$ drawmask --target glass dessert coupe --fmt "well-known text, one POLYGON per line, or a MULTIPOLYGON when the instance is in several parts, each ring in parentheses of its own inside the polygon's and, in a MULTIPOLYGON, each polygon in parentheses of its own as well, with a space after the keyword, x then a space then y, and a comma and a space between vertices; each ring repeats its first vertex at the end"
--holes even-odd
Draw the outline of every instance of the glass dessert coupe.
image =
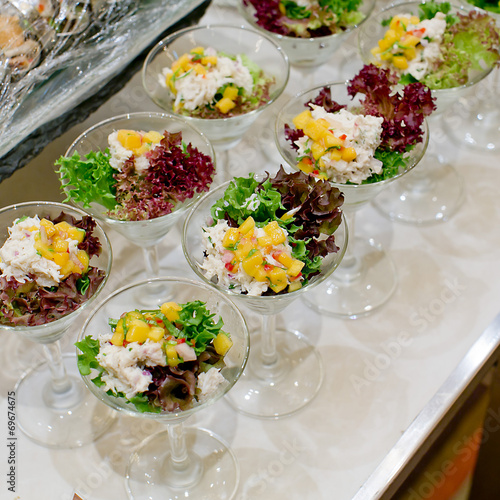
POLYGON ((166 425, 166 430, 150 436, 140 444, 130 457, 126 473, 126 487, 130 499, 162 500, 187 498, 222 499, 232 499, 238 485, 239 469, 234 454, 223 440, 208 430, 195 428, 185 428, 184 423, 190 416, 214 403, 226 394, 238 380, 245 366, 249 350, 249 340, 247 327, 244 318, 228 297, 207 285, 186 279, 170 277, 142 281, 123 287, 107 297, 87 320, 80 333, 79 341, 89 335, 94 338, 109 331, 108 318, 119 318, 124 311, 131 311, 137 308, 136 296, 140 295, 153 296, 148 289, 161 287, 166 292, 148 305, 152 309, 159 308, 162 303, 172 300, 180 304, 195 300, 204 302, 208 310, 215 315, 214 321, 223 320, 223 330, 230 334, 233 344, 224 358, 225 365, 220 372, 226 380, 203 402, 196 402, 190 408, 173 412, 140 412, 123 398, 112 397, 91 381, 92 374, 82 377, 89 389, 98 399, 119 412, 141 418, 153 419, 166 425))
POLYGON ((271 32, 259 25, 255 16, 256 10, 252 4, 246 0, 238 0, 238 7, 242 15, 245 19, 252 27, 273 38, 283 49, 289 57, 290 64, 299 68, 316 68, 327 62, 340 47, 350 33, 364 23, 371 13, 375 4, 375 0, 363 0, 360 5, 358 10, 363 16, 361 20, 357 24, 353 24, 347 29, 330 35, 306 38, 287 36, 271 32))
MULTIPOLYGON (((251 350, 248 365, 238 384, 226 398, 232 406, 242 413, 259 418, 278 418, 292 414, 309 404, 318 392, 323 378, 323 367, 320 353, 309 341, 305 333, 276 328, 276 316, 298 298, 309 294, 314 287, 326 279, 337 268, 343 257, 347 245, 348 233, 344 217, 335 234, 335 243, 339 248, 338 253, 330 253, 322 260, 321 273, 311 278, 308 284, 297 290, 281 294, 256 296, 238 293, 217 283, 216 280, 208 280, 200 266, 204 259, 202 228, 211 224, 211 206, 222 197, 230 182, 226 182, 201 198, 190 212, 184 223, 182 242, 183 249, 186 259, 197 276, 255 314, 261 317, 261 331, 251 331, 251 350)), ((263 180, 263 176, 255 175, 256 180, 263 180)))
MULTIPOLYGON (((138 131, 157 131, 161 133, 166 130, 171 133, 182 132, 182 141, 187 144, 191 143, 195 147, 202 153, 211 157, 214 164, 215 154, 211 145, 205 135, 182 119, 168 114, 149 112, 141 112, 122 115, 107 119, 93 126, 81 134, 70 146, 64 156, 70 157, 77 151, 82 158, 91 151, 104 151, 108 146, 108 137, 112 132, 122 129, 138 131)), ((132 281, 139 277, 155 277, 161 274, 157 246, 199 196, 199 194, 181 203, 177 203, 171 213, 152 219, 136 221, 129 221, 119 220, 108 215, 107 210, 103 205, 92 203, 89 208, 79 202, 78 206, 119 233, 132 243, 142 249, 144 257, 145 275, 140 276, 144 271, 134 274, 129 274, 125 279, 132 281)), ((65 179, 60 179, 64 189, 67 193, 70 186, 65 179)))
MULTIPOLYGON (((498 66, 486 81, 482 82, 474 95, 468 95, 456 106, 451 107, 444 117, 446 121, 446 131, 460 145, 464 144, 476 150, 485 152, 487 151, 498 152, 500 148, 500 111, 497 106, 492 106, 492 102, 497 102, 500 89, 500 72, 498 66)), ((488 14, 496 20, 496 24, 500 27, 500 13, 486 10, 488 14)))
POLYGON ((207 119, 182 115, 182 118, 202 131, 211 142, 218 156, 218 162, 222 167, 219 172, 224 171, 223 176, 219 175, 217 181, 221 182, 232 177, 231 173, 227 171, 229 163, 228 150, 236 146, 255 121, 282 93, 288 81, 289 73, 288 57, 276 42, 267 36, 242 26, 214 25, 189 27, 174 33, 159 42, 150 52, 144 62, 142 76, 144 89, 154 103, 167 112, 175 114, 174 107, 174 96, 164 84, 165 78, 162 72, 164 68, 170 68, 179 57, 197 47, 211 48, 232 56, 243 54, 251 61, 261 68, 265 75, 274 77, 275 82, 271 85, 268 101, 263 105, 247 113, 223 118, 207 119))
MULTIPOLYGON (((34 326, 14 326, 0 325, 0 331, 20 335, 24 338, 41 345, 45 361, 24 373, 15 387, 17 411, 17 421, 20 428, 28 437, 37 443, 50 448, 72 448, 90 443, 106 432, 114 418, 113 412, 97 401, 89 394, 81 380, 74 355, 61 355, 60 339, 70 333, 81 313, 91 307, 104 288, 110 272, 112 259, 111 247, 106 234, 97 224, 92 235, 98 238, 102 246, 102 252, 91 259, 90 265, 105 272, 105 276, 92 296, 77 309, 54 321, 34 326)), ((79 220, 88 214, 82 211, 60 203, 38 202, 29 202, 6 207, 0 210, 0 248, 9 236, 8 230, 17 218, 34 216, 56 218, 63 211, 79 220)))
MULTIPOLYGON (((429 124, 431 141, 427 153, 420 163, 419 167, 390 185, 374 199, 373 204, 380 213, 392 220, 417 225, 421 225, 447 221, 462 205, 464 197, 463 180, 456 170, 439 152, 439 142, 442 138, 445 125, 443 121, 444 114, 453 107, 454 103, 460 102, 470 91, 492 71, 493 66, 485 66, 482 70, 470 70, 467 83, 455 87, 431 90, 437 107, 429 119, 429 124)), ((381 23, 397 15, 412 14, 417 15, 422 2, 412 1, 389 6, 371 16, 358 32, 358 44, 361 57, 366 64, 373 63, 374 59, 371 50, 384 35, 389 27, 381 23)), ((452 4, 451 12, 465 14, 473 7, 452 4)))
MULTIPOLYGON (((354 319, 371 313, 386 303, 396 289, 397 283, 397 272, 392 259, 381 246, 370 237, 356 235, 355 228, 356 213, 392 183, 412 170, 424 155, 428 141, 428 132, 425 120, 425 134, 422 142, 416 145, 407 155, 406 168, 394 177, 373 183, 363 184, 343 184, 331 182, 344 194, 345 199, 343 207, 350 233, 349 242, 346 253, 336 272, 320 286, 304 295, 304 300, 313 309, 321 313, 337 317, 354 319)), ((285 137, 285 124, 292 126, 292 119, 306 109, 305 104, 317 97, 320 90, 326 87, 330 89, 332 100, 342 104, 353 102, 347 93, 347 85, 344 81, 322 85, 299 93, 286 104, 278 115, 275 126, 276 142, 281 155, 294 170, 298 167, 297 152, 285 137)))

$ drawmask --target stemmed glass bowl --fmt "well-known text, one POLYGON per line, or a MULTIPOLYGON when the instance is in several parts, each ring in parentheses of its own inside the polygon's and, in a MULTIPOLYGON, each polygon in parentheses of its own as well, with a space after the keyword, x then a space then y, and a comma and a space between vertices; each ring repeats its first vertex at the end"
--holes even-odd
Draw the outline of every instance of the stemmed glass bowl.
MULTIPOLYGON (((397 281, 397 273, 393 261, 383 248, 370 237, 355 235, 355 213, 396 180, 412 170, 418 163, 424 154, 428 141, 428 129, 424 120, 425 131, 422 142, 416 145, 406 156, 406 168, 402 170, 394 177, 376 182, 363 184, 343 184, 329 181, 344 193, 345 199, 343 207, 349 229, 350 236, 346 254, 339 267, 329 280, 305 295, 305 302, 312 308, 321 313, 337 317, 354 319, 369 314, 386 303, 396 289, 397 281)), ((306 109, 306 104, 315 99, 324 87, 330 90, 332 100, 342 104, 355 103, 347 93, 347 82, 337 82, 322 85, 299 93, 284 106, 278 115, 275 126, 276 142, 281 155, 292 168, 296 169, 298 164, 297 151, 292 147, 285 134, 285 125, 293 126, 292 119, 306 109)))
POLYGON ((363 0, 357 10, 361 14, 360 19, 355 22, 346 29, 329 35, 313 37, 294 37, 275 33, 261 26, 256 16, 256 8, 247 0, 238 0, 238 6, 239 10, 244 18, 252 27, 273 38, 283 49, 289 57, 290 64, 299 68, 316 68, 327 62, 339 48, 345 40, 348 35, 366 21, 373 9, 375 4, 375 0, 363 0))
MULTIPOLYGON (((250 416, 273 419, 290 415, 309 404, 319 391, 323 377, 323 367, 321 355, 308 339, 307 332, 291 331, 276 328, 276 316, 299 297, 308 295, 314 287, 326 279, 337 267, 343 258, 347 245, 348 233, 344 218, 335 232, 335 243, 340 249, 335 253, 331 253, 323 259, 320 273, 310 279, 309 283, 298 290, 281 294, 256 296, 238 293, 224 286, 215 279, 209 281, 201 267, 204 257, 202 228, 209 226, 212 220, 210 210, 213 204, 222 197, 230 182, 226 182, 211 192, 203 196, 190 212, 184 223, 182 242, 184 254, 189 264, 198 277, 261 318, 261 330, 251 332, 251 342, 252 346, 248 366, 238 384, 227 398, 230 404, 239 411, 250 416)), ((263 180, 263 176, 255 175, 256 180, 263 180)))
POLYGON ((167 112, 175 114, 174 105, 175 96, 165 87, 164 68, 170 68, 179 57, 197 47, 212 48, 229 56, 246 55, 250 60, 261 68, 266 76, 275 78, 270 88, 269 97, 265 104, 244 114, 230 116, 226 118, 207 119, 181 115, 184 119, 204 132, 218 153, 228 150, 236 145, 261 113, 281 95, 287 83, 289 75, 289 65, 287 55, 274 40, 265 35, 242 26, 214 25, 191 27, 175 32, 159 42, 150 52, 145 60, 142 75, 144 88, 154 103, 167 112))
MULTIPOLYGON (((431 137, 442 138, 444 126, 442 120, 444 113, 452 108, 453 104, 459 102, 469 93, 470 89, 486 77, 492 71, 493 66, 484 65, 482 69, 470 69, 467 83, 454 87, 431 90, 437 107, 429 120, 431 143, 428 151, 418 168, 397 182, 391 184, 381 195, 376 197, 373 203, 377 210, 390 219, 396 221, 419 225, 447 221, 463 204, 463 183, 460 175, 439 152, 439 138, 434 141, 431 137), (432 133, 433 128, 437 134, 432 133)), ((371 51, 384 36, 389 27, 384 22, 398 15, 418 15, 420 6, 426 2, 412 1, 393 4, 372 15, 368 21, 358 30, 358 44, 361 57, 366 64, 375 63, 375 59, 371 51)), ((451 13, 458 13, 465 15, 474 8, 468 6, 452 4, 451 13)))
POLYGON ((214 321, 223 320, 223 330, 230 334, 233 344, 224 358, 225 365, 220 372, 226 380, 202 402, 195 402, 191 408, 171 412, 163 411, 159 413, 137 411, 135 407, 123 399, 111 396, 91 381, 93 374, 83 376, 84 382, 97 399, 119 412, 141 418, 148 418, 165 424, 166 429, 145 439, 132 454, 127 467, 126 484, 129 498, 155 500, 188 498, 229 499, 233 497, 239 481, 239 468, 235 457, 229 446, 220 438, 206 429, 187 428, 183 425, 191 415, 208 407, 224 396, 238 380, 245 366, 249 350, 249 338, 246 323, 241 313, 227 296, 204 284, 187 279, 171 277, 164 277, 156 279, 150 279, 124 286, 107 297, 86 321, 79 335, 79 341, 88 336, 97 339, 99 335, 109 332, 108 319, 119 318, 122 313, 138 309, 137 296, 156 297, 147 305, 148 309, 158 309, 163 302, 174 301, 180 304, 196 300, 204 302, 208 310, 215 315, 214 321), (159 286, 165 293, 160 296, 153 294, 150 289, 156 290, 159 286))
MULTIPOLYGON (((183 142, 194 146, 202 153, 212 158, 212 162, 215 163, 215 154, 209 141, 204 134, 181 118, 167 114, 151 112, 140 112, 117 116, 101 121, 84 132, 73 142, 65 153, 65 157, 70 157, 77 152, 81 158, 93 151, 103 151, 108 147, 108 136, 113 132, 121 129, 139 131, 156 131, 162 134, 165 130, 171 133, 181 132, 183 142)), ((175 205, 171 213, 158 217, 146 220, 120 220, 109 215, 107 209, 102 205, 93 202, 88 206, 78 203, 80 207, 119 233, 132 243, 140 247, 143 252, 146 277, 157 277, 160 273, 160 267, 157 246, 202 193, 197 193, 193 197, 175 205)), ((71 187, 64 178, 60 179, 66 194, 71 187)), ((130 274, 127 279, 134 280, 134 275, 130 274)))
MULTIPOLYGON (((56 320, 33 326, 10 326, 0 323, 0 331, 19 335, 26 339, 41 345, 45 361, 29 370, 20 378, 15 387, 18 425, 28 437, 39 444, 53 448, 69 448, 81 446, 91 442, 107 431, 114 418, 113 412, 90 396, 81 381, 74 356, 61 354, 60 340, 64 336, 70 334, 81 314, 93 304, 101 293, 107 281, 111 269, 112 253, 109 241, 103 229, 97 224, 92 235, 97 237, 102 247, 101 252, 90 260, 90 265, 104 271, 104 278, 95 290, 93 294, 75 310, 56 320)), ((10 206, 0 209, 0 248, 9 236, 8 228, 19 218, 37 216, 41 219, 47 217, 54 219, 63 212, 79 220, 88 215, 79 209, 59 203, 41 202, 28 202, 10 206)))

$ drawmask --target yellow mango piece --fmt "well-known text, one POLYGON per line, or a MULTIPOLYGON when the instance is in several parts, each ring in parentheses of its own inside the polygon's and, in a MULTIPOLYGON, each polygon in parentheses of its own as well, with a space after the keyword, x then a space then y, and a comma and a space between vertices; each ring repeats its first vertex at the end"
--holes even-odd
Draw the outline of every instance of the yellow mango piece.
POLYGON ((224 98, 228 98, 234 101, 238 95, 238 88, 234 86, 229 86, 224 89, 223 96, 224 98))
POLYGON ((57 253, 55 254, 53 259, 56 264, 61 267, 62 267, 67 264, 67 263, 69 260, 69 253, 65 252, 63 253, 57 253))
POLYGON ((378 45, 381 51, 385 51, 389 49, 393 44, 389 43, 386 39, 381 39, 378 41, 378 45))
POLYGON ((255 228, 255 223, 254 219, 250 216, 241 224, 239 228, 239 232, 243 235, 246 235, 247 233, 255 228))
POLYGON ((388 43, 389 46, 392 46, 400 38, 395 30, 391 29, 387 30, 384 36, 384 40, 388 43))
POLYGON ((218 101, 215 105, 223 114, 227 114, 230 110, 234 108, 236 105, 232 100, 226 97, 224 97, 218 101))
POLYGON ((203 46, 198 46, 192 49, 191 49, 190 53, 192 54, 203 55, 205 50, 203 46))
POLYGON ((76 256, 79 261, 81 263, 82 269, 83 274, 87 271, 89 264, 89 257, 87 253, 83 250, 78 250, 76 256))
POLYGON ((320 140, 327 132, 327 127, 320 123, 316 120, 312 120, 305 125, 303 129, 303 132, 314 141, 320 140))
POLYGON ((115 328, 115 333, 118 332, 122 334, 124 333, 124 322, 123 318, 120 318, 117 323, 116 327, 115 328))
POLYGON ((34 245, 35 250, 44 258, 51 260, 53 260, 53 258, 55 254, 54 250, 47 245, 42 243, 41 241, 36 241, 34 245))
POLYGON ((407 59, 408 60, 412 60, 416 58, 417 52, 415 48, 411 48, 403 50, 403 54, 407 59))
POLYGON ((54 225, 55 228, 61 237, 65 237, 72 226, 67 222, 66 221, 62 221, 54 225))
POLYGON ((380 56, 380 60, 385 61, 389 61, 393 58, 393 54, 389 52, 387 53, 381 53, 380 56))
POLYGON ((167 357, 167 362, 169 366, 174 367, 178 365, 180 363, 180 359, 174 345, 167 345, 165 350, 167 357))
POLYGON ((179 313, 182 309, 182 307, 175 302, 167 302, 162 304, 160 309, 161 311, 171 323, 179 319, 179 313))
POLYGON ((69 238, 70 238, 79 242, 77 243, 81 243, 85 237, 85 230, 78 228, 74 227, 70 227, 67 233, 69 238))
POLYGON ((213 345, 217 353, 222 356, 226 355, 226 354, 233 345, 232 341, 227 334, 223 332, 219 332, 213 341, 213 345))
POLYGON ((355 159, 357 155, 356 150, 352 147, 348 147, 344 149, 343 149, 341 153, 342 157, 341 155, 342 160, 346 161, 347 162, 351 161, 355 159))
POLYGON ((286 267, 289 268, 295 260, 289 254, 285 252, 281 252, 279 255, 276 260, 286 267))
POLYGON ((341 139, 337 137, 332 133, 328 131, 322 139, 323 143, 324 144, 326 148, 339 147, 343 145, 344 141, 341 139))
POLYGON ((392 63, 396 68, 401 69, 407 69, 408 67, 408 62, 405 56, 394 56, 392 59, 392 63))
POLYGON ((253 276, 257 273, 258 268, 263 264, 263 258, 260 252, 257 251, 242 261, 242 268, 248 275, 253 276))
POLYGON ((271 246, 272 244, 272 239, 269 235, 265 235, 258 238, 257 239, 258 244, 262 247, 271 246))
POLYGON ((308 174, 313 172, 315 168, 314 169, 314 164, 308 159, 303 159, 298 163, 297 167, 304 172, 308 174))
POLYGON ((333 149, 329 151, 329 153, 330 159, 333 161, 339 161, 342 157, 342 150, 338 149, 333 149))
POLYGON ((143 343, 148 339, 148 335, 150 330, 150 325, 144 321, 139 319, 133 319, 127 332, 126 337, 127 342, 136 342, 143 343))
POLYGON ((52 243, 52 247, 54 251, 60 253, 67 252, 69 245, 67 241, 62 239, 58 237, 57 237, 53 239, 52 243))
POLYGON ((196 63, 193 68, 195 72, 199 75, 205 75, 207 74, 207 70, 206 67, 199 63, 196 63))
POLYGON ((158 143, 163 139, 163 135, 160 133, 156 131, 150 131, 146 133, 142 136, 143 142, 150 144, 154 144, 158 143))
POLYGON ((270 236, 272 240, 274 245, 278 245, 286 241, 286 236, 285 234, 279 225, 277 221, 272 221, 263 228, 266 233, 270 236))
POLYGON ((292 265, 288 266, 288 270, 286 272, 289 276, 294 277, 298 276, 305 264, 301 261, 297 259, 293 259, 292 265))
POLYGON ((206 66, 210 65, 215 66, 217 65, 217 56, 213 55, 215 56, 206 56, 202 57, 201 62, 202 64, 206 66))
POLYGON ((164 337, 165 333, 165 329, 161 327, 157 326, 152 326, 154 327, 150 327, 150 329, 148 333, 148 338, 153 341, 157 342, 161 341, 164 337))
POLYGON ((294 281, 288 285, 288 292, 292 292, 302 288, 302 283, 299 281, 294 281))
POLYGON ((310 110, 304 110, 304 111, 294 117, 292 121, 295 127, 300 130, 303 130, 304 126, 308 123, 313 120, 312 115, 310 110))
POLYGON ((381 53, 382 51, 383 50, 379 47, 377 46, 375 47, 374 47, 370 50, 371 54, 375 56, 381 53))
POLYGON ((254 244, 251 240, 244 238, 238 243, 238 244, 235 251, 235 255, 236 259, 240 260, 240 261, 246 258, 250 252, 251 251, 255 249, 255 245, 254 244))
POLYGON ((125 148, 133 152, 140 148, 142 144, 142 140, 140 135, 137 133, 133 134, 131 134, 126 137, 125 142, 123 145, 125 148))
POLYGON ((241 236, 240 232, 239 232, 238 228, 229 227, 223 238, 222 243, 222 244, 225 248, 229 248, 234 247, 239 240, 241 236))
POLYGON ((253 277, 256 281, 263 282, 267 281, 268 280, 268 276, 266 271, 263 265, 259 266, 258 266, 253 277))
POLYGON ((327 149, 323 146, 322 146, 320 142, 314 142, 311 146, 311 151, 312 155, 315 160, 319 160, 319 158, 325 154, 326 150, 327 149))
MULTIPOLYGON (((68 260, 65 264, 60 267, 59 273, 64 277, 66 277, 75 272, 75 265, 72 260, 68 260)), ((79 274, 80 270, 80 269, 76 270, 79 274)))
POLYGON ((115 331, 110 341, 113 345, 118 346, 123 346, 124 339, 124 335, 123 331, 121 332, 119 332, 115 331))
POLYGON ((405 35, 401 40, 401 41, 400 45, 404 47, 405 48, 410 48, 414 47, 420 43, 421 39, 415 35, 405 34, 405 35))
POLYGON ((56 233, 56 230, 54 225, 52 222, 45 219, 41 219, 40 224, 40 226, 44 227, 46 235, 50 238, 51 237, 56 233))
POLYGON ((410 23, 414 25, 416 25, 420 23, 420 20, 418 16, 413 15, 413 16, 410 17, 410 23))
POLYGON ((401 16, 397 15, 394 15, 389 24, 389 28, 393 30, 397 29, 400 26, 401 22, 400 23, 401 16))
POLYGON ((288 285, 288 281, 286 273, 284 269, 276 267, 269 271, 268 275, 270 282, 270 288, 277 293, 282 290, 288 285))
POLYGON ((189 54, 184 54, 176 61, 177 63, 179 68, 182 68, 183 70, 187 70, 189 65, 191 61, 191 56, 190 58, 189 54))

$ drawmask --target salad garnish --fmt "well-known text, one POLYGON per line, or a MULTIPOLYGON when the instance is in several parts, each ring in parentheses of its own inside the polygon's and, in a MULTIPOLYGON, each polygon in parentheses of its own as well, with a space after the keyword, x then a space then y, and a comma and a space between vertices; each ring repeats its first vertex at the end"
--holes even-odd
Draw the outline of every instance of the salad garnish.
POLYGON ((219 371, 225 366, 224 357, 233 345, 230 334, 222 330, 223 324, 222 317, 215 321, 215 314, 211 313, 203 301, 195 300, 186 303, 166 302, 156 309, 126 311, 118 318, 109 319, 110 332, 101 334, 96 339, 89 335, 75 344, 82 351, 78 356, 78 366, 82 376, 92 375, 91 381, 110 396, 123 399, 140 412, 172 412, 189 409, 197 403, 201 403, 227 381, 219 371))
POLYGON ((258 25, 270 32, 290 37, 309 38, 327 36, 344 31, 360 23, 365 17, 363 13, 358 10, 363 0, 308 0, 304 1, 282 0, 243 0, 245 4, 251 4, 255 9, 254 16, 258 25))
POLYGON ((308 174, 341 183, 360 184, 373 183, 393 177, 406 167, 407 155, 423 138, 423 124, 425 117, 430 115, 435 108, 434 100, 428 87, 419 82, 398 86, 398 76, 386 69, 366 64, 347 84, 347 93, 353 99, 361 93, 362 97, 356 105, 350 106, 333 101, 329 87, 322 88, 316 97, 305 104, 306 110, 295 117, 292 125, 285 124, 285 137, 297 152, 298 168, 308 174))
POLYGON ((177 205, 209 189, 215 173, 215 168, 210 157, 202 153, 195 146, 183 142, 181 132, 173 133, 166 131, 161 134, 155 131, 144 132, 129 130, 118 130, 111 134, 108 139, 110 146, 103 151, 92 151, 82 158, 77 151, 70 157, 60 157, 56 162, 67 197, 65 201, 71 200, 87 209, 94 203, 104 206, 107 215, 113 219, 132 221, 153 219, 171 213, 177 205))
POLYGON ((384 20, 382 24, 389 27, 376 47, 371 49, 375 64, 390 69, 399 75, 402 83, 406 83, 420 81, 433 90, 451 88, 467 84, 473 72, 482 72, 497 65, 500 59, 500 35, 494 19, 485 12, 472 10, 467 13, 454 12, 450 3, 446 2, 440 3, 432 1, 420 3, 418 14, 400 14, 384 20))
POLYGON ((232 55, 217 51, 210 47, 195 47, 190 52, 181 55, 169 68, 165 68, 160 76, 160 83, 170 91, 174 97, 173 110, 178 113, 187 116, 208 119, 226 118, 247 113, 266 104, 270 98, 270 89, 275 79, 265 74, 261 68, 244 54, 232 55))
POLYGON ((288 173, 281 167, 273 179, 268 174, 264 180, 258 181, 252 173, 247 177, 237 177, 232 180, 221 198, 211 207, 212 225, 203 228, 205 249, 205 260, 201 266, 208 279, 217 279, 220 284, 238 292, 251 295, 272 295, 294 291, 306 285, 311 278, 320 272, 321 262, 327 254, 338 251, 334 234, 341 222, 341 206, 343 202, 343 194, 328 182, 315 179, 301 172, 288 173))
POLYGON ((56 320, 77 309, 93 295, 105 277, 105 272, 90 265, 90 259, 95 255, 99 255, 102 249, 101 244, 92 234, 96 224, 90 216, 83 216, 80 221, 62 211, 57 218, 24 217, 17 219, 9 229, 9 237, 0 249, 0 324, 12 326, 29 326, 42 325, 56 320))

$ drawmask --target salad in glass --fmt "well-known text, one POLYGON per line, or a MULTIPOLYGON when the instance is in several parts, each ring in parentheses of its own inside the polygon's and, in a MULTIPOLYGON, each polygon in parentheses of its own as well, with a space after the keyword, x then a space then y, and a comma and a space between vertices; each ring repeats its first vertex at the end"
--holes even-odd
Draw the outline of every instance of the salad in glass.
POLYGON ((245 54, 230 55, 210 47, 199 46, 192 49, 175 60, 170 67, 163 68, 159 83, 172 93, 173 111, 182 115, 206 119, 220 119, 244 114, 263 106, 270 100, 270 89, 275 82, 275 78, 267 76, 262 69, 245 54))
POLYGON ((296 0, 243 0, 243 5, 252 5, 255 10, 254 15, 258 26, 272 33, 289 37, 304 38, 324 37, 347 30, 360 23, 366 17, 359 9, 363 0, 296 0))
POLYGON ((288 173, 281 167, 274 177, 267 176, 262 180, 257 180, 254 174, 244 177, 238 177, 231 181, 221 197, 211 208, 211 224, 202 228, 203 234, 204 259, 200 266, 202 272, 208 280, 215 280, 221 286, 235 292, 254 296, 282 294, 295 291, 305 286, 312 277, 320 273, 322 259, 328 254, 338 251, 334 234, 341 222, 343 197, 342 193, 328 182, 314 179, 301 172, 288 173))
POLYGON ((347 94, 353 99, 350 104, 339 103, 332 99, 331 89, 326 86, 320 89, 316 96, 305 102, 303 111, 295 115, 291 123, 285 123, 283 133, 285 140, 294 151, 297 167, 307 174, 339 184, 371 184, 395 177, 405 170, 416 145, 422 142, 424 135, 424 120, 436 108, 430 90, 420 82, 398 85, 399 76, 386 69, 366 64, 359 73, 347 83, 347 94))
POLYGON ((203 301, 193 300, 185 303, 165 302, 155 309, 136 309, 123 312, 120 318, 109 318, 110 331, 101 333, 96 336, 87 335, 75 344, 79 348, 78 367, 83 376, 91 375, 91 381, 110 396, 132 406, 139 412, 159 413, 184 411, 206 401, 227 382, 220 370, 225 366, 224 358, 233 345, 230 333, 224 331, 222 317, 215 321, 215 314, 211 313, 203 301))
POLYGON ((108 135, 108 147, 103 150, 91 151, 82 157, 75 151, 72 156, 62 156, 55 162, 59 167, 60 180, 67 195, 66 201, 70 200, 87 208, 96 203, 105 207, 107 216, 112 219, 124 221, 150 220, 172 213, 178 205, 208 190, 215 174, 215 167, 211 158, 192 145, 183 141, 182 132, 130 130, 126 129, 117 129, 108 135))
POLYGON ((106 272, 89 264, 92 257, 100 254, 102 247, 100 241, 92 234, 97 223, 89 216, 83 216, 80 220, 62 211, 58 217, 24 216, 16 219, 8 229, 9 235, 0 249, 0 325, 15 326, 38 326, 55 321, 77 309, 93 295, 105 278, 106 272))
POLYGON ((373 63, 397 73, 403 83, 420 81, 433 90, 447 89, 466 85, 489 69, 491 70, 500 60, 500 33, 492 16, 483 11, 454 6, 448 2, 413 2, 390 8, 382 16, 381 24, 383 31, 375 46, 369 47, 373 63))

